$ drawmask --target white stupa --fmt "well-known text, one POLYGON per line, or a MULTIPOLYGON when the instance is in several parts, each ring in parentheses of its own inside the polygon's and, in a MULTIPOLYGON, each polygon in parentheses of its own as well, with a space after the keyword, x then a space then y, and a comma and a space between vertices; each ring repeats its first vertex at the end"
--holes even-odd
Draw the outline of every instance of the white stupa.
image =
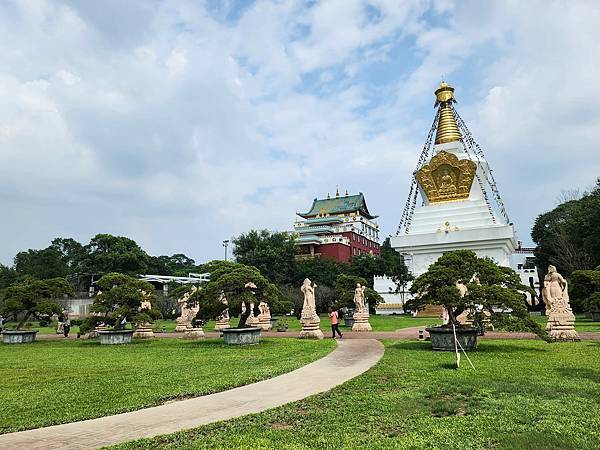
POLYGON ((488 256, 502 266, 510 266, 510 258, 517 245, 514 229, 507 216, 491 172, 483 153, 454 109, 454 89, 443 81, 436 93, 437 114, 413 178, 410 194, 403 213, 397 235, 391 238, 391 246, 404 255, 406 264, 415 277, 420 275, 445 252, 457 249, 473 250, 480 257, 488 256), (423 205, 416 205, 419 194, 423 205), (489 197, 496 201, 493 207, 489 197), (432 144, 435 131, 435 140, 432 144))

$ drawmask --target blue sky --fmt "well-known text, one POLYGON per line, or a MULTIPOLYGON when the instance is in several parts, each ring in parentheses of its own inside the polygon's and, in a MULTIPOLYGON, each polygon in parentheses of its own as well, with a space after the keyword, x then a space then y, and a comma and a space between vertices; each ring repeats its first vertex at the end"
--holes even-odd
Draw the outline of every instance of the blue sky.
POLYGON ((600 172, 599 78, 597 74, 600 10, 598 2, 329 0, 321 2, 267 1, 29 1, 0 2, 0 207, 0 262, 10 264, 16 251, 45 247, 56 236, 71 236, 84 243, 99 231, 131 237, 152 254, 185 253, 201 262, 222 256, 221 241, 253 228, 291 230, 296 211, 306 211, 314 198, 339 189, 365 193, 370 210, 378 216, 384 237, 395 232, 410 183, 410 178, 433 118, 434 91, 442 76, 456 88, 457 108, 486 153, 519 238, 530 243, 529 232, 536 215, 554 207, 563 190, 590 188, 600 172))

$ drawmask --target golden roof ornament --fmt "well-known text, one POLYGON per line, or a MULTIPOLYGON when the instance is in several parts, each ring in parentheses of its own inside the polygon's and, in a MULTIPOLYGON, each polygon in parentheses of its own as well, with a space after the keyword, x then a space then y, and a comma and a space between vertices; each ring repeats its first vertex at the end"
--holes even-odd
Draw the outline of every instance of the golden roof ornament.
POLYGON ((340 187, 336 186, 336 198, 339 198, 340 197, 339 188, 340 187))
POLYGON ((445 151, 441 151, 436 155, 416 173, 416 177, 427 198, 430 203, 437 203, 453 201, 460 201, 468 199, 476 170, 476 164, 468 159, 460 159, 454 154, 445 151))
POLYGON ((435 106, 439 106, 439 118, 436 133, 435 144, 441 144, 451 142, 459 141, 463 138, 460 132, 453 112, 451 106, 452 103, 456 102, 454 95, 454 88, 449 85, 444 81, 441 81, 439 88, 435 91, 436 101, 435 106))

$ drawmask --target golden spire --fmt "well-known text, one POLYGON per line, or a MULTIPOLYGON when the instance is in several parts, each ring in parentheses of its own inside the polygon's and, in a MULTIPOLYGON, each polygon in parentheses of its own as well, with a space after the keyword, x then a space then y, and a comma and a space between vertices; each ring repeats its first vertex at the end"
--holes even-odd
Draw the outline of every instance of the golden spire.
POLYGON ((336 198, 339 198, 340 196, 339 190, 339 186, 336 185, 336 198))
POLYGON ((450 104, 455 102, 453 93, 455 89, 442 80, 439 87, 435 92, 436 98, 436 106, 439 105, 439 118, 435 140, 435 144, 440 144, 457 141, 460 141, 462 137, 458 127, 450 104))

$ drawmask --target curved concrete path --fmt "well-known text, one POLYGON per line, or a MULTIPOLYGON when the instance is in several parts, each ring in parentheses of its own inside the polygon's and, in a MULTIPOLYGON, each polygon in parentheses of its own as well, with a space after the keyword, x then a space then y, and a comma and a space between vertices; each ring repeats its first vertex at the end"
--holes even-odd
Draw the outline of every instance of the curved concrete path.
POLYGON ((131 412, 95 419, 7 434, 0 435, 0 449, 74 449, 95 448, 146 437, 170 433, 214 422, 259 412, 302 399, 328 390, 363 373, 377 363, 384 353, 384 347, 379 341, 372 339, 340 340, 336 349, 326 356, 294 371, 263 381, 222 392, 131 412))

